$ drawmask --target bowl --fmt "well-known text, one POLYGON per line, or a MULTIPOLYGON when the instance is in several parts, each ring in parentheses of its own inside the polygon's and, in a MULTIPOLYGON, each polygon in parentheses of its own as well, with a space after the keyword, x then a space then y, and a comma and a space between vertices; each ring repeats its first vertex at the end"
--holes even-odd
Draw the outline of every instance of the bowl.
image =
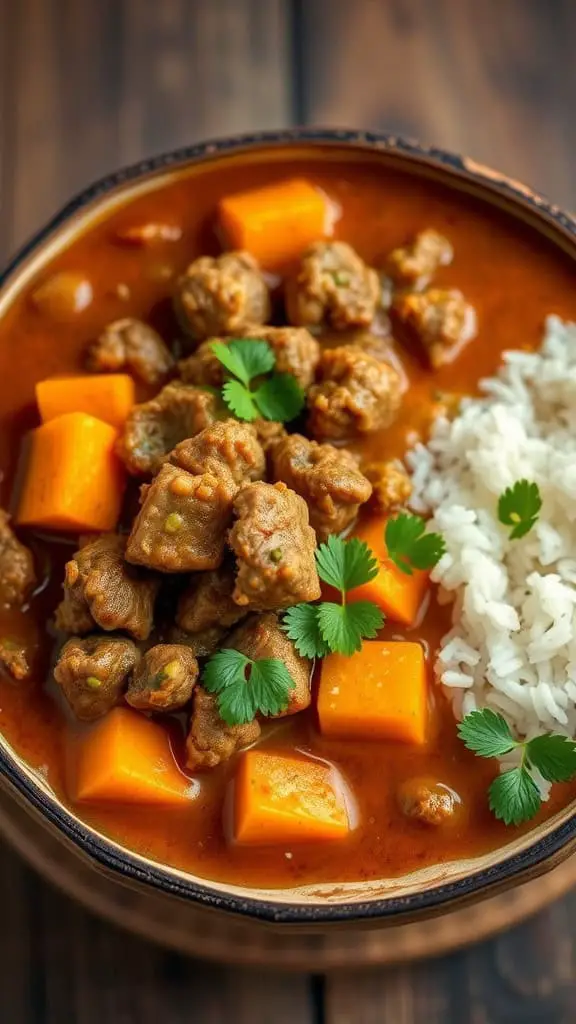
MULTIPOLYGON (((400 878, 366 882, 309 886, 285 891, 213 883, 155 862, 128 850, 82 822, 53 792, 42 775, 26 764, 4 737, 0 737, 0 777, 6 800, 0 820, 10 832, 10 822, 18 819, 20 826, 11 830, 20 835, 33 828, 40 847, 51 848, 52 877, 57 874, 58 849, 68 870, 58 883, 85 900, 91 884, 83 884, 84 897, 75 882, 79 876, 93 878, 95 891, 103 881, 117 893, 111 902, 124 909, 125 922, 157 936, 159 915, 203 930, 208 919, 231 937, 237 927, 261 928, 272 944, 270 926, 277 936, 287 936, 291 926, 310 938, 309 954, 335 928, 399 927, 451 912, 470 901, 489 899, 502 890, 525 882, 556 866, 576 849, 576 808, 572 804, 526 834, 485 856, 436 865, 400 878), (140 925, 132 921, 128 908, 138 902, 140 925)), ((313 148, 315 155, 357 157, 440 182, 507 211, 576 260, 576 221, 530 189, 468 159, 381 133, 308 129, 299 129, 210 141, 165 154, 109 175, 74 198, 18 252, 0 278, 0 317, 29 279, 57 252, 108 211, 170 178, 191 172, 197 164, 235 160, 257 160, 260 152, 303 158, 313 148)))

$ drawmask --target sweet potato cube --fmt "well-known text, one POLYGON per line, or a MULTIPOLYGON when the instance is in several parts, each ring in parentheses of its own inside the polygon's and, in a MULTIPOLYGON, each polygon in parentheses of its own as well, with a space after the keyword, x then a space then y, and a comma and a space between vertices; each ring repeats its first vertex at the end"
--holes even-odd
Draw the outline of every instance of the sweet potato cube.
POLYGON ((219 217, 227 242, 234 248, 248 250, 265 268, 273 268, 295 259, 312 243, 331 233, 328 202, 323 192, 305 179, 289 179, 267 186, 226 196, 219 203, 219 217))
POLYGON ((384 537, 387 518, 375 517, 367 521, 358 528, 355 535, 367 543, 380 563, 379 573, 373 580, 351 591, 349 597, 350 601, 361 600, 371 600, 393 621, 408 627, 414 625, 429 585, 429 573, 419 570, 414 570, 412 575, 408 575, 398 568, 388 557, 384 537))
POLYGON ((36 397, 41 419, 45 423, 61 415, 72 412, 83 412, 117 428, 122 428, 135 401, 135 385, 132 377, 127 374, 113 374, 101 375, 92 374, 64 377, 54 377, 36 383, 36 397))
POLYGON ((256 750, 247 751, 241 758, 235 780, 234 837, 239 845, 263 845, 343 839, 348 835, 350 827, 344 795, 344 784, 336 770, 321 762, 277 755, 256 750))
POLYGON ((79 740, 70 780, 70 796, 75 802, 90 803, 124 803, 150 805, 181 806, 191 801, 191 781, 179 771, 171 752, 168 734, 164 727, 134 711, 119 707, 110 712, 95 725, 79 740))
POLYGON ((321 732, 326 735, 348 739, 389 739, 414 744, 424 744, 427 737, 427 682, 424 652, 419 643, 400 641, 365 641, 361 650, 350 657, 332 653, 323 660, 317 705, 321 732))
POLYGON ((47 529, 80 532, 108 531, 115 528, 120 512, 125 481, 124 471, 115 452, 117 432, 112 426, 84 413, 74 412, 54 418, 31 432, 26 440, 27 449, 22 487, 15 522, 21 526, 35 526, 47 529))

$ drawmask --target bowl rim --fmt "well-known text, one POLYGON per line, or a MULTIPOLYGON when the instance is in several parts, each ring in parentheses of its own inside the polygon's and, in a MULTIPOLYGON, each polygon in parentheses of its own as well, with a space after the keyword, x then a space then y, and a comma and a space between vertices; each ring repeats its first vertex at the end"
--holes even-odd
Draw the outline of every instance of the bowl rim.
MULTIPOLYGON (((201 881, 174 874, 157 862, 142 857, 94 832, 22 769, 18 759, 0 745, 0 773, 19 796, 73 845, 78 853, 87 855, 102 869, 116 876, 207 907, 270 923, 314 925, 379 921, 393 923, 394 918, 440 912, 445 904, 481 896, 498 887, 519 882, 524 876, 542 873, 546 862, 576 838, 576 811, 546 835, 494 865, 474 871, 467 876, 420 892, 342 903, 314 902, 293 904, 221 891, 218 882, 201 881)), ((448 176, 476 186, 477 191, 495 193, 560 229, 576 246, 576 219, 527 186, 465 157, 386 132, 317 127, 297 128, 242 134, 200 142, 138 161, 102 177, 79 192, 15 252, 0 275, 0 290, 10 281, 21 265, 44 243, 82 209, 113 190, 163 171, 177 171, 186 165, 239 152, 301 144, 378 151, 395 154, 413 163, 446 171, 448 176)))

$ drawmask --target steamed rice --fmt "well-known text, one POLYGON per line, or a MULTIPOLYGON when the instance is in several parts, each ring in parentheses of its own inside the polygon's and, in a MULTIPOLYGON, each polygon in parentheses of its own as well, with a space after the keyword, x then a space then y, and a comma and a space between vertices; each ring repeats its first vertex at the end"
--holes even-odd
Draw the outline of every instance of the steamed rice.
POLYGON ((539 352, 508 351, 498 376, 481 382, 482 399, 465 399, 455 420, 437 419, 428 445, 417 445, 407 457, 414 484, 413 511, 431 513, 429 528, 444 535, 447 551, 431 574, 440 587, 440 601, 453 601, 452 630, 443 638, 435 668, 459 718, 476 708, 488 706, 502 713, 520 737, 551 730, 576 737, 576 325, 552 316, 547 319, 544 342, 539 352), (543 506, 534 528, 522 539, 508 540, 509 530, 497 520, 497 502, 503 490, 524 478, 538 483, 543 506))

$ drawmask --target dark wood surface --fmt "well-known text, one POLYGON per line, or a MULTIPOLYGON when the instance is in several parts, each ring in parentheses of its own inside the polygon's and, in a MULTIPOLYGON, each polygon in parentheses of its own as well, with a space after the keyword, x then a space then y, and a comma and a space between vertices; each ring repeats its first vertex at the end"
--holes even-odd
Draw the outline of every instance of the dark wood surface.
MULTIPOLYGON (((3 259, 75 190, 119 164, 203 137, 301 122, 387 128, 464 152, 533 184, 564 205, 576 208, 576 110, 576 6, 569 0, 293 0, 0 0, 0 255, 3 259)), ((0 1022, 8 1024, 178 1024, 190 1021, 247 1024, 421 1024, 568 1024, 576 1018, 576 895, 568 897, 528 923, 499 938, 444 959, 361 975, 342 973, 330 979, 276 975, 195 963, 126 935, 97 920, 43 883, 7 848, 0 845, 0 1022)))

